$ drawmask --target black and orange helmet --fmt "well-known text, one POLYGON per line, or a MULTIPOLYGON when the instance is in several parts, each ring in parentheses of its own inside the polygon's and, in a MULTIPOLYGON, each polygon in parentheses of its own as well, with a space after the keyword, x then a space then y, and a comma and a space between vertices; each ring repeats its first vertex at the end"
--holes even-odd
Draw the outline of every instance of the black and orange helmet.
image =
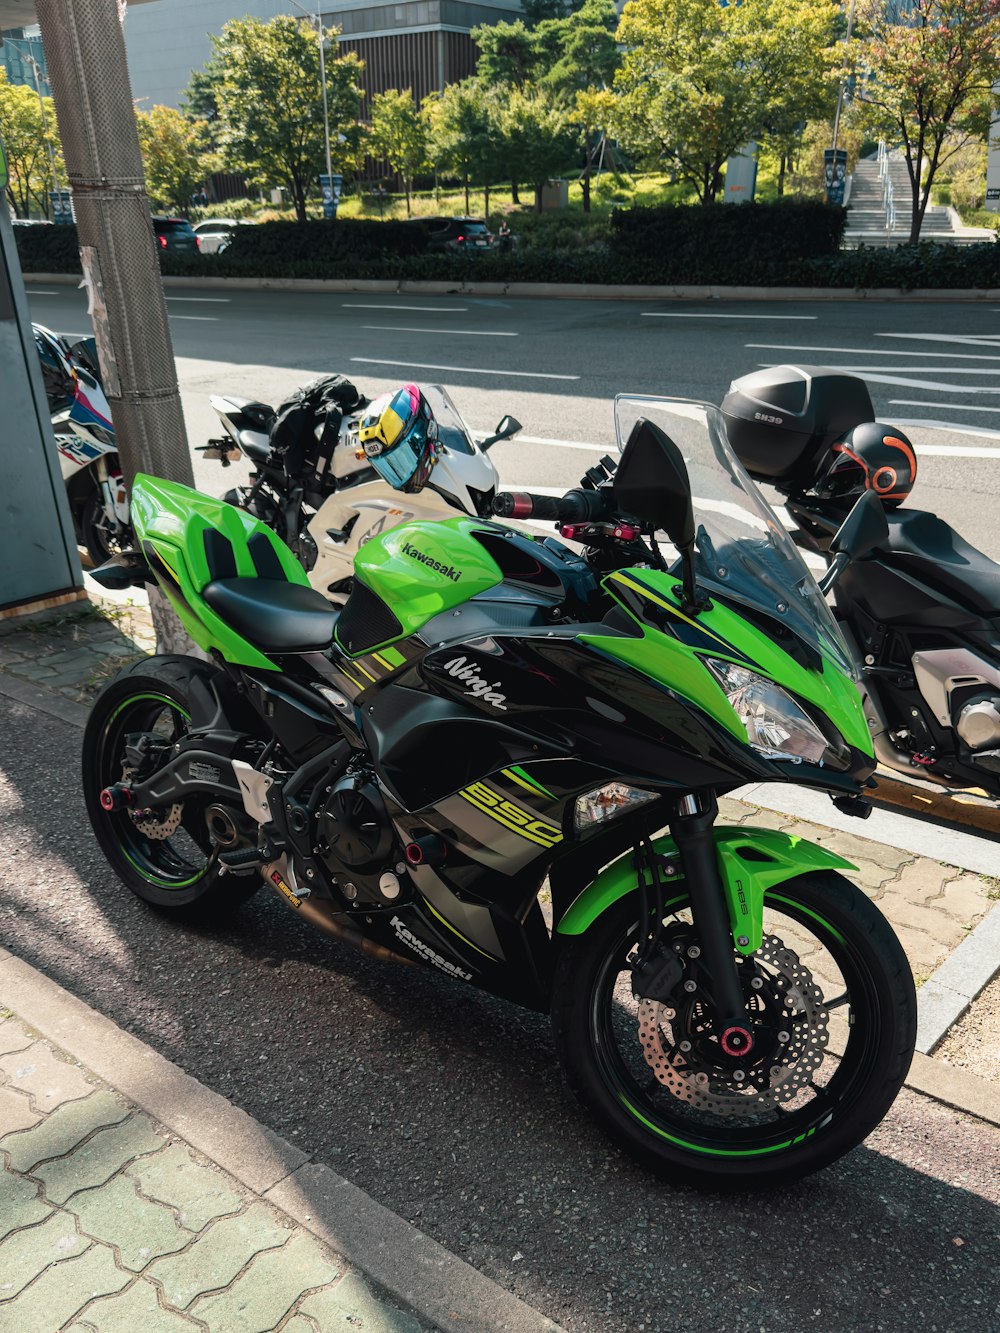
POLYGON ((913 445, 901 430, 875 422, 863 422, 847 432, 831 446, 827 462, 821 469, 812 489, 822 499, 855 498, 872 489, 886 508, 894 508, 909 497, 917 475, 917 461, 913 445))

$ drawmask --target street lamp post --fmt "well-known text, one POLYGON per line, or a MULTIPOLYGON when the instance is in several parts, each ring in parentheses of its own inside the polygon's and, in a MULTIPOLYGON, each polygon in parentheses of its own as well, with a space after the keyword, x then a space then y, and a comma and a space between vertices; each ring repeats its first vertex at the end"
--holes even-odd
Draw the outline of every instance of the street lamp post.
POLYGON ((328 184, 332 183, 332 170, 331 141, 329 121, 327 84, 325 66, 325 43, 323 31, 321 11, 321 0, 316 0, 316 13, 314 14, 296 0, 291 1, 311 22, 316 24, 319 43, 321 85, 324 125, 326 169, 328 184))

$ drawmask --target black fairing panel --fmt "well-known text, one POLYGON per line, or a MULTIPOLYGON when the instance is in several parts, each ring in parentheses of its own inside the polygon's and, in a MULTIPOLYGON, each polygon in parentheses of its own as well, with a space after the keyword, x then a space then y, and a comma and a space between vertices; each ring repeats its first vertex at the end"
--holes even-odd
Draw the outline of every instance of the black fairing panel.
POLYGON ((1000 616, 1000 566, 967 542, 942 519, 931 512, 902 508, 887 515, 890 533, 889 546, 896 565, 904 572, 945 593, 948 597, 982 615, 991 618, 1000 616))

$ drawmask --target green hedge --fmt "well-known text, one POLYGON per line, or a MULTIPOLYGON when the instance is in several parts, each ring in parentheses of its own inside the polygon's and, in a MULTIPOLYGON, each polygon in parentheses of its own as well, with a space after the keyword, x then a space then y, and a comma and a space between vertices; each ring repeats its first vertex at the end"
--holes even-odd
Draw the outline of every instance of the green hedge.
MULTIPOLYGON (((271 223, 237 229, 232 246, 221 255, 160 255, 164 274, 195 277, 325 278, 602 284, 749 286, 932 289, 1000 287, 1000 240, 968 246, 926 242, 920 246, 847 250, 829 249, 843 225, 843 210, 784 203, 770 208, 748 205, 713 208, 638 209, 616 215, 609 238, 604 242, 566 226, 508 253, 426 252, 423 230, 405 223, 366 221, 271 223), (750 237, 755 216, 768 243, 750 237), (787 219, 800 218, 802 235, 795 237, 787 219)), ((75 227, 15 228, 19 254, 24 272, 80 272, 75 227)))

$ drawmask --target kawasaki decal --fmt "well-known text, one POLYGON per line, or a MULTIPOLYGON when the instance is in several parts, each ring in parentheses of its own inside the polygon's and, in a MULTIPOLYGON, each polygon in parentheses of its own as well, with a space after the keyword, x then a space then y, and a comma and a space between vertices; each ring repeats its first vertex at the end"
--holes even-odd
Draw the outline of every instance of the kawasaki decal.
POLYGON ((457 583, 461 578, 461 572, 453 566, 444 564, 434 559, 414 546, 407 540, 402 546, 402 553, 451 580, 457 583))

